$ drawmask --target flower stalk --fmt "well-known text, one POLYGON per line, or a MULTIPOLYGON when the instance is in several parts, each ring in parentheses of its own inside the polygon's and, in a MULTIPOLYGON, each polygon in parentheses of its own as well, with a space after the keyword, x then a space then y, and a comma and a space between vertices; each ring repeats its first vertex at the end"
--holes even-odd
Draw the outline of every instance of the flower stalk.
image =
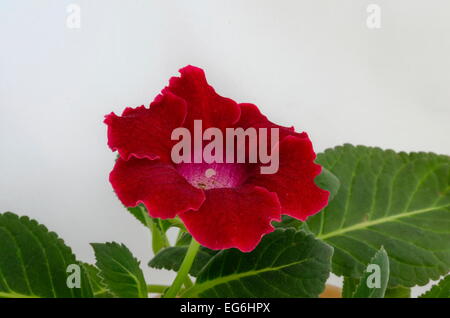
POLYGON ((162 293, 170 286, 164 285, 147 285, 147 289, 149 293, 162 293))
POLYGON ((170 287, 167 291, 163 296, 163 298, 173 298, 177 296, 182 286, 186 282, 188 275, 200 246, 198 242, 192 238, 191 242, 188 249, 180 268, 174 281, 170 287))

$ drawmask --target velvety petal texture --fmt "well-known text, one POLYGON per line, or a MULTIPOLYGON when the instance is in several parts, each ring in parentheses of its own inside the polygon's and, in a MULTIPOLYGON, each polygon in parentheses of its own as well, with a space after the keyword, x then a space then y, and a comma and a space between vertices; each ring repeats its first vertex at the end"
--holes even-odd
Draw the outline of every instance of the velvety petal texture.
POLYGON ((321 171, 321 166, 314 163, 315 155, 311 142, 305 133, 302 138, 292 136, 288 136, 279 143, 279 156, 280 160, 278 173, 272 174, 255 174, 248 179, 247 183, 258 185, 276 193, 280 201, 282 208, 282 213, 304 221, 310 216, 318 212, 326 206, 328 202, 329 192, 320 188, 315 184, 314 179, 321 171))
MULTIPOLYGON (((165 219, 179 216, 192 236, 204 246, 213 249, 237 248, 244 252, 249 252, 255 248, 263 236, 274 229, 271 222, 280 220, 282 213, 301 220, 320 211, 327 204, 329 193, 316 186, 314 180, 322 168, 314 162, 316 156, 307 133, 297 133, 293 127, 283 127, 269 121, 254 104, 238 104, 233 100, 218 95, 208 83, 203 70, 192 65, 180 69, 180 76, 171 78, 169 83, 148 107, 126 108, 120 117, 112 113, 106 116, 105 122, 108 127, 108 145, 114 151, 118 151, 120 155, 110 175, 110 181, 118 197, 125 206, 131 207, 143 203, 151 216, 165 219), (201 120, 203 133, 207 128, 215 128, 224 133, 227 128, 256 129, 256 138, 262 138, 263 134, 259 129, 266 127, 268 155, 275 152, 279 154, 279 167, 273 174, 262 174, 263 161, 223 162, 224 157, 220 154, 220 162, 182 162, 171 159, 171 149, 178 141, 171 141, 172 132, 178 128, 194 133, 194 120, 201 120), (277 129, 280 139, 271 143, 271 129, 277 129)), ((235 152, 242 148, 245 152, 245 159, 250 158, 255 148, 244 144, 234 147, 235 152)), ((202 140, 201 147, 208 145, 208 140, 202 140)), ((188 157, 198 154, 195 149, 188 157)), ((209 158, 216 157, 210 152, 209 158)))
POLYGON ((273 123, 268 120, 267 117, 260 112, 256 105, 248 103, 239 104, 241 111, 241 115, 239 120, 234 127, 241 127, 245 129, 252 127, 258 130, 258 128, 267 128, 269 139, 271 135, 270 130, 272 128, 279 128, 279 139, 282 140, 287 136, 295 136, 303 138, 305 134, 295 132, 294 127, 284 127, 273 123))
POLYGON ((219 188, 206 191, 206 199, 198 211, 191 211, 180 214, 180 216, 188 230, 199 243, 211 249, 223 249, 235 247, 244 252, 252 251, 260 241, 263 235, 273 231, 273 227, 270 222, 274 220, 280 221, 280 205, 276 194, 270 192, 263 188, 252 186, 246 186, 244 187, 235 189, 229 188, 219 188))
POLYGON ((192 209, 197 210, 206 198, 202 190, 194 187, 190 184, 177 172, 173 166, 156 160, 132 158, 126 161, 119 158, 116 162, 115 166, 110 175, 110 181, 116 193, 124 205, 130 207, 136 206, 140 203, 144 204, 152 217, 156 217, 164 219, 169 218, 173 218, 178 214, 192 209))
POLYGON ((182 76, 171 78, 169 86, 164 89, 162 94, 170 92, 184 99, 188 106, 188 113, 185 123, 185 127, 192 129, 194 120, 202 120, 203 128, 215 127, 222 129, 233 126, 238 120, 240 115, 240 108, 234 100, 223 97, 217 94, 213 88, 208 84, 203 70, 193 66, 187 66, 179 70, 182 76))
POLYGON ((127 160, 131 156, 139 158, 160 159, 166 162, 170 162, 170 155, 172 147, 174 143, 171 139, 172 131, 183 124, 187 113, 186 101, 170 93, 156 96, 155 101, 151 103, 150 108, 142 106, 135 108, 126 108, 120 117, 112 113, 106 116, 105 121, 108 127, 108 145, 113 151, 118 150, 121 158, 127 160))

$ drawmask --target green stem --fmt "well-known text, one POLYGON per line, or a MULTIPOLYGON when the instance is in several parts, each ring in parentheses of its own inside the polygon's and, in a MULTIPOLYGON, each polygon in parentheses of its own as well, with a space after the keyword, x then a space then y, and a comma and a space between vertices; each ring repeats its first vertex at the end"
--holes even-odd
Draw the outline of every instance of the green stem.
POLYGON ((170 286, 164 285, 147 285, 147 289, 149 293, 162 293, 170 286))
POLYGON ((172 298, 176 297, 182 286, 188 276, 189 270, 190 270, 197 253, 199 249, 200 245, 193 237, 188 249, 184 259, 179 270, 175 279, 171 286, 163 296, 165 298, 172 298))
POLYGON ((156 220, 151 220, 152 246, 153 251, 155 255, 162 249, 167 247, 170 246, 166 235, 161 229, 158 225, 157 222, 159 223, 159 221, 155 219, 156 220))
POLYGON ((140 206, 140 210, 145 222, 147 227, 150 231, 152 236, 152 249, 155 255, 162 249, 166 247, 170 246, 166 235, 162 232, 160 228, 156 222, 160 222, 156 219, 152 219, 148 214, 147 211, 144 207, 140 206))
POLYGON ((177 237, 175 241, 175 245, 177 245, 182 236, 184 232, 182 229, 178 229, 178 232, 177 237))

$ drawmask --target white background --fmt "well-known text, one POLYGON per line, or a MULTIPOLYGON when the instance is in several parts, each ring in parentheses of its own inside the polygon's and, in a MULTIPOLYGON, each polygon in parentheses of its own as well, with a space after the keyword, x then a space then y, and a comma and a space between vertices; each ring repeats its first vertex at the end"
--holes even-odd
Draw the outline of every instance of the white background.
POLYGON ((410 151, 421 150, 449 154, 450 118, 450 2, 446 0, 423 1, 401 0, 392 1, 336 0, 287 1, 235 0, 219 1, 81 0, 77 1, 47 0, 34 1, 0 0, 0 212, 9 210, 36 218, 63 237, 81 260, 94 262, 89 242, 117 241, 125 243, 141 261, 147 277, 152 283, 169 283, 173 273, 149 270, 145 265, 151 257, 149 233, 124 210, 112 191, 108 178, 115 156, 106 146, 106 126, 102 123, 104 115, 112 111, 120 113, 125 106, 147 105, 180 67, 190 64, 204 68, 209 81, 220 94, 242 102, 253 102, 275 122, 309 132, 317 151, 346 142, 410 151), (367 29, 367 5, 373 2, 381 6, 381 29, 367 29), (67 7, 72 2, 81 7, 81 29, 66 28, 67 7))

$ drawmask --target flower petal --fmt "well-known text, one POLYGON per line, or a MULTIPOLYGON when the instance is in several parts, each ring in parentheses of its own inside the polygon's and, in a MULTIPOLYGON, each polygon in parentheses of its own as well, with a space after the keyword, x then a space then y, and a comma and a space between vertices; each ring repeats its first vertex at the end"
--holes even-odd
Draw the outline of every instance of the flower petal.
POLYGON ((128 161, 118 158, 114 167, 110 174, 110 181, 117 195, 123 204, 128 207, 135 206, 140 203, 144 204, 152 217, 158 217, 163 219, 175 217, 179 213, 184 212, 191 209, 195 210, 199 208, 205 199, 203 191, 192 186, 181 176, 177 172, 174 167, 157 160, 140 159, 132 157, 128 161))
POLYGON ((188 230, 199 243, 211 249, 223 249, 235 247, 244 252, 248 252, 254 249, 260 241, 263 235, 273 231, 272 220, 280 220, 280 207, 278 199, 276 195, 262 188, 253 186, 247 186, 237 189, 229 188, 213 189, 205 191, 206 197, 205 201, 198 211, 189 211, 179 215, 188 230))
POLYGON ((117 150, 122 158, 126 160, 132 156, 139 158, 160 159, 165 162, 169 162, 171 149, 175 142, 171 140, 171 136, 173 129, 182 126, 186 116, 187 110, 186 103, 180 98, 172 94, 168 93, 164 95, 158 95, 148 109, 143 106, 135 108, 126 108, 121 117, 118 116, 113 113, 107 115, 104 122, 108 125, 108 145, 113 151, 117 150))
POLYGON ((314 163, 315 155, 311 142, 305 133, 303 138, 288 136, 279 144, 279 170, 274 174, 256 174, 250 177, 246 183, 261 186, 277 194, 281 204, 282 213, 304 221, 307 217, 316 213, 326 206, 328 202, 329 192, 320 188, 315 184, 314 179, 321 171, 321 166, 314 163))
MULTIPOLYGON (((261 113, 256 105, 248 103, 240 103, 239 106, 241 110, 241 115, 239 121, 235 125, 235 127, 241 127, 244 129, 251 127, 258 129, 258 128, 279 128, 279 141, 283 140, 287 136, 291 136, 304 137, 305 133, 299 133, 295 132, 294 127, 286 127, 275 124, 269 121, 266 116, 261 113)), ((269 129, 268 130, 267 135, 270 139, 271 134, 269 129)))
POLYGON ((218 95, 213 88, 208 84, 203 70, 199 68, 190 65, 180 69, 181 77, 171 77, 169 86, 164 89, 163 93, 169 91, 185 100, 188 106, 188 112, 185 124, 185 127, 192 129, 194 120, 202 120, 202 124, 204 129, 211 127, 215 127, 221 129, 232 126, 238 119, 240 115, 240 107, 232 100, 218 95))

